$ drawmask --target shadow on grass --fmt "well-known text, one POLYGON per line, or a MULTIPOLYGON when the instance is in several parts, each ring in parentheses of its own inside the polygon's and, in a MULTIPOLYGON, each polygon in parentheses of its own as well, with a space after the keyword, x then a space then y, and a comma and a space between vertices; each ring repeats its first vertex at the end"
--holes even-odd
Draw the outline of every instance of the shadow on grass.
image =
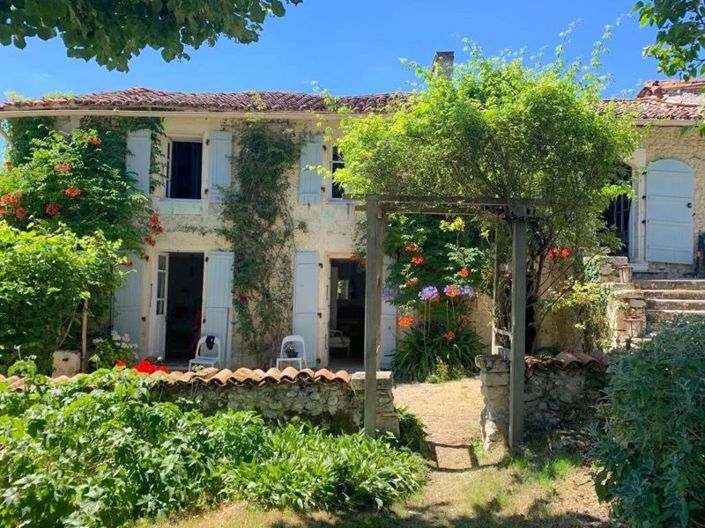
POLYGON ((394 511, 350 513, 323 519, 303 513, 293 514, 291 520, 279 520, 272 524, 272 528, 287 528, 305 526, 309 528, 475 528, 612 528, 613 525, 591 515, 572 513, 554 515, 540 513, 546 505, 539 502, 529 508, 530 515, 501 515, 501 503, 495 499, 474 509, 474 515, 448 516, 447 511, 448 503, 442 502, 413 508, 401 513, 394 511))

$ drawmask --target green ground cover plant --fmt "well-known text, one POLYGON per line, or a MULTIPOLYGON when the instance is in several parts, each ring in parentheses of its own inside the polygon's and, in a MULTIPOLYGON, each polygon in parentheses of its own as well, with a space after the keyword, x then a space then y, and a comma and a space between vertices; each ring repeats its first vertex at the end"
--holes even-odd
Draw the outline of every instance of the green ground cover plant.
POLYGON ((50 385, 31 362, 20 362, 12 370, 26 379, 27 387, 23 392, 10 392, 8 383, 0 383, 0 471, 0 527, 34 526, 81 527, 112 527, 132 525, 137 518, 162 518, 183 510, 205 508, 227 499, 244 499, 262 508, 329 509, 383 508, 420 490, 425 482, 425 467, 421 458, 384 437, 374 441, 361 434, 334 436, 307 425, 270 428, 253 412, 229 412, 207 416, 186 406, 159 400, 159 391, 149 389, 154 380, 130 369, 100 370, 75 382, 50 385))
POLYGON ((596 475, 596 490, 601 499, 609 502, 614 515, 629 526, 648 528, 702 526, 705 521, 705 437, 703 433, 705 421, 705 323, 682 320, 673 321, 649 343, 616 361, 609 370, 610 376, 606 391, 606 402, 602 409, 604 423, 595 445, 595 454, 602 469, 596 475))

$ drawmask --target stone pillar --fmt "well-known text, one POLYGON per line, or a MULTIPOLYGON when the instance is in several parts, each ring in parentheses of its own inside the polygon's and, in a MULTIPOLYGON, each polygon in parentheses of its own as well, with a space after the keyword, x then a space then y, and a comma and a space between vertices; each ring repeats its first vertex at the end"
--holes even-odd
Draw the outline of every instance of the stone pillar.
POLYGON ((480 355, 475 358, 476 365, 480 368, 481 391, 484 403, 484 408, 481 414, 481 427, 484 447, 488 449, 498 446, 506 447, 508 443, 509 401, 509 378, 510 362, 502 356, 496 355, 480 355))
MULTIPOLYGON (((394 407, 393 388, 393 381, 392 372, 388 371, 376 371, 377 382, 376 407, 376 426, 377 430, 387 432, 392 432, 395 436, 399 436, 399 421, 398 416, 394 407)), ((365 388, 365 372, 356 372, 351 377, 351 385, 361 414, 364 408, 365 388)))

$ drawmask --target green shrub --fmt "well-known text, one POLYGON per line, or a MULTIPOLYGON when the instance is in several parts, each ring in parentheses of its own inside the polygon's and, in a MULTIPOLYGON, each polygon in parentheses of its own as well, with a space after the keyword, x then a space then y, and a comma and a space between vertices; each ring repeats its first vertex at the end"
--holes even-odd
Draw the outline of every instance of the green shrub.
POLYGON ((477 333, 466 323, 459 321, 449 325, 438 321, 432 321, 426 324, 415 326, 406 334, 399 345, 394 358, 393 368, 396 378, 400 381, 426 381, 435 373, 434 381, 444 381, 450 379, 458 379, 476 370, 474 359, 482 351, 482 343, 477 333), (444 370, 444 380, 436 379, 439 373, 439 368, 444 370), (452 333, 452 339, 448 338, 452 333))
POLYGON ((127 369, 120 371, 100 370, 75 382, 49 386, 42 376, 36 376, 34 365, 18 365, 31 390, 10 393, 8 383, 0 383, 0 487, 3 491, 0 503, 0 527, 33 526, 109 527, 130 525, 139 517, 163 517, 181 510, 208 506, 226 498, 244 498, 259 506, 297 509, 384 506, 419 490, 425 479, 423 461, 409 451, 392 447, 393 443, 384 438, 373 440, 361 435, 333 436, 313 427, 268 428, 261 418, 250 412, 229 412, 207 416, 197 411, 186 411, 174 403, 158 401, 158 392, 148 390, 154 380, 127 369))
POLYGON ((605 421, 595 446, 595 453, 602 468, 596 475, 596 489, 600 498, 609 502, 616 517, 632 526, 648 528, 652 527, 701 526, 705 521, 705 396, 705 322, 689 322, 681 320, 675 322, 644 347, 619 359, 610 369, 611 374, 606 391, 607 400, 601 411, 605 421))
POLYGON ((131 342, 130 336, 126 334, 121 336, 114 329, 107 338, 98 337, 92 340, 93 348, 89 360, 95 369, 104 368, 113 368, 118 362, 122 362, 129 366, 136 362, 137 357, 136 354, 137 344, 131 342))
POLYGON ((0 218, 0 372, 18 358, 16 346, 24 356, 35 355, 42 372, 50 372, 52 353, 73 336, 80 334, 80 322, 84 299, 89 301, 89 310, 94 318, 107 313, 111 291, 118 285, 121 278, 117 265, 122 259, 118 253, 118 243, 108 242, 99 232, 91 236, 80 237, 62 227, 54 231, 47 231, 38 227, 30 231, 21 231, 11 227, 0 218))

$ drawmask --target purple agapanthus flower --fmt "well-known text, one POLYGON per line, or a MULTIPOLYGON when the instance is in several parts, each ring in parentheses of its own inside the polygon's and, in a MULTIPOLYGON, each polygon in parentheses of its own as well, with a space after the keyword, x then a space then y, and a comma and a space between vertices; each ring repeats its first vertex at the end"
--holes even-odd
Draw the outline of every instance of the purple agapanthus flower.
POLYGON ((438 289, 434 286, 427 286, 422 289, 419 293, 419 298, 423 301, 437 301, 439 298, 439 294, 438 289))
POLYGON ((383 299, 386 301, 391 301, 397 296, 398 292, 399 291, 395 288, 384 288, 383 291, 383 299))
POLYGON ((461 294, 461 295, 465 295, 469 297, 471 297, 475 295, 475 289, 468 285, 467 285, 460 288, 461 294))

